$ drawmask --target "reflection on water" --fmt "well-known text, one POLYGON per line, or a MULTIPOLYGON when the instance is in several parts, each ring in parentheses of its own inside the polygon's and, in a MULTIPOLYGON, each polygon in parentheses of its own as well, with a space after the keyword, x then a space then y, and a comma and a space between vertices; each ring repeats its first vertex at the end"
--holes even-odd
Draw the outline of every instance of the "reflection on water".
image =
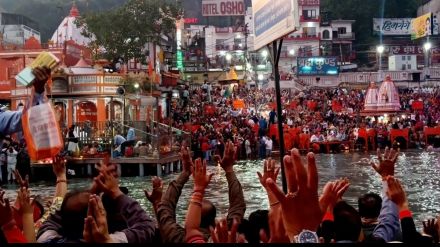
MULTIPOLYGON (((410 205, 417 223, 417 227, 421 227, 421 221, 429 217, 433 217, 440 213, 440 179, 440 153, 414 152, 409 151, 400 155, 396 172, 396 176, 403 181, 406 190, 410 205)), ((357 209, 357 196, 370 192, 381 193, 381 179, 369 165, 355 165, 351 164, 364 158, 371 159, 374 155, 353 153, 355 154, 325 154, 317 155, 317 161, 321 188, 330 180, 345 177, 351 179, 351 186, 344 198, 357 209)), ((235 170, 244 190, 247 207, 246 216, 255 210, 268 208, 268 204, 265 191, 260 186, 256 172, 262 170, 262 161, 254 161, 250 162, 240 162, 235 166, 235 170)), ((209 168, 210 172, 216 173, 206 194, 206 198, 214 202, 218 209, 218 216, 226 215, 228 207, 228 197, 227 182, 223 172, 219 167, 214 166, 209 168)), ((143 178, 121 178, 121 185, 128 188, 131 196, 137 199, 148 212, 152 214, 152 208, 145 198, 143 189, 151 189, 151 177, 143 178)), ((178 204, 177 215, 178 222, 183 223, 186 212, 188 200, 192 190, 192 179, 190 179, 183 192, 178 204)), ((39 194, 45 196, 51 196, 54 192, 54 183, 38 183, 31 186, 32 194, 39 194)), ((70 179, 68 189, 87 188, 92 180, 82 179, 70 179)), ((10 187, 5 190, 10 198, 15 198, 15 190, 10 187)), ((166 185, 178 175, 171 175, 164 178, 166 185)))

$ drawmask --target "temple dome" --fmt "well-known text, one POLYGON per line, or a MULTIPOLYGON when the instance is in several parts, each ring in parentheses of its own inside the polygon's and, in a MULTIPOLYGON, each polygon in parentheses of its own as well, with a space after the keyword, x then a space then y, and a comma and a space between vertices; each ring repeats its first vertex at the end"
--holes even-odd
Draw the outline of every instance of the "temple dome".
POLYGON ((24 48, 25 49, 42 49, 42 47, 39 41, 33 36, 31 37, 25 41, 24 48))
POLYGON ((92 40, 82 35, 84 28, 82 27, 77 27, 76 20, 80 17, 80 13, 75 3, 73 3, 72 7, 69 13, 69 16, 65 17, 63 21, 61 22, 59 26, 55 31, 51 39, 54 44, 61 45, 66 41, 73 40, 77 44, 87 46, 92 40))
POLYGON ((374 83, 376 82, 371 82, 366 95, 364 105, 364 110, 367 111, 373 111, 377 109, 378 103, 378 90, 379 92, 377 85, 374 83))
POLYGON ((383 111, 400 111, 401 108, 399 95, 397 90, 393 81, 392 81, 390 76, 387 76, 385 80, 382 84, 379 90, 378 95, 378 109, 380 109, 383 111))

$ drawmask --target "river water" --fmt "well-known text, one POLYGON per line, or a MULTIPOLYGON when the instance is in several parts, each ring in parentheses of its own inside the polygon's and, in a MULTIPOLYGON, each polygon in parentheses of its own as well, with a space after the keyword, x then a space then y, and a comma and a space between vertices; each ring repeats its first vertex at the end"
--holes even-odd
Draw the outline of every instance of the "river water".
MULTIPOLYGON (((421 222, 429 217, 433 217, 440 213, 440 153, 433 153, 414 151, 410 151, 400 154, 396 171, 396 177, 402 180, 406 190, 410 207, 413 212, 418 229, 421 227, 421 222)), ((375 154, 370 154, 347 153, 345 154, 317 154, 317 162, 319 174, 320 191, 326 182, 337 178, 346 177, 350 179, 351 185, 343 198, 357 209, 357 199, 360 195, 370 192, 381 193, 381 185, 380 178, 369 165, 352 164, 363 158, 375 159, 375 154)), ((259 182, 256 172, 262 170, 262 161, 242 161, 235 165, 236 173, 243 187, 247 207, 246 216, 255 210, 268 208, 267 197, 259 182)), ((228 207, 228 195, 227 182, 223 172, 219 167, 209 167, 209 171, 216 174, 208 188, 206 195, 207 199, 213 201, 217 208, 218 216, 226 215, 228 207)), ((151 206, 144 196, 143 189, 151 189, 151 177, 139 178, 121 178, 121 185, 128 188, 131 196, 138 200, 147 212, 153 215, 151 206)), ((184 188, 178 204, 177 215, 178 222, 183 223, 188 203, 188 199, 192 190, 192 178, 184 188)), ((31 191, 33 195, 38 194, 49 198, 54 192, 54 182, 40 182, 31 185, 31 191)), ((91 179, 69 179, 69 189, 87 188, 91 184, 91 179)), ((16 198, 15 186, 5 186, 6 194, 12 200, 16 198)), ((163 178, 166 185, 173 180, 178 174, 173 174, 163 178)))

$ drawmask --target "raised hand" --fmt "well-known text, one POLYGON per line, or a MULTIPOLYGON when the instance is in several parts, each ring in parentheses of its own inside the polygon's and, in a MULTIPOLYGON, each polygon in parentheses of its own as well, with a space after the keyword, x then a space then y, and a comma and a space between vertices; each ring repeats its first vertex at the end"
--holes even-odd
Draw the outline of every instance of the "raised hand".
POLYGON ((213 243, 244 243, 244 239, 243 237, 238 235, 237 233, 238 229, 238 221, 234 220, 230 231, 228 230, 228 226, 226 218, 222 218, 221 220, 216 222, 216 228, 210 227, 211 237, 213 241, 213 243))
POLYGON ((0 227, 2 227, 9 223, 13 221, 13 214, 11 206, 8 198, 4 198, 5 193, 4 191, 0 189, 0 227))
POLYGON ((207 175, 206 166, 206 162, 204 159, 203 162, 200 158, 196 160, 195 161, 195 165, 193 169, 192 168, 192 172, 194 179, 194 191, 196 192, 200 192, 203 194, 211 179, 214 174, 207 175))
POLYGON ((33 85, 36 93, 40 94, 44 92, 44 88, 47 81, 50 77, 51 75, 51 71, 49 68, 45 67, 36 67, 32 72, 35 76, 36 77, 33 82, 33 85))
POLYGON ((404 190, 399 180, 391 176, 387 176, 386 179, 388 186, 387 195, 389 199, 395 203, 398 207, 400 211, 407 209, 408 209, 408 203, 406 195, 404 190))
POLYGON ((163 182, 161 178, 155 176, 152 180, 152 184, 153 188, 151 193, 146 190, 144 190, 145 195, 148 200, 155 206, 159 203, 162 197, 163 191, 163 182))
POLYGON ((257 172, 258 177, 261 184, 265 189, 267 188, 267 184, 266 182, 268 178, 270 178, 274 181, 276 182, 281 167, 276 168, 276 161, 269 158, 270 159, 265 160, 264 165, 263 174, 262 174, 259 172, 257 172))
POLYGON ((94 183, 96 183, 96 190, 104 193, 109 196, 113 199, 115 199, 121 195, 123 194, 119 188, 119 182, 118 180, 112 173, 109 169, 103 169, 98 176, 94 178, 94 183))
POLYGON ((288 191, 287 196, 270 177, 266 182, 269 189, 279 201, 281 205, 283 214, 284 225, 289 236, 289 238, 293 240, 295 236, 305 229, 313 231, 316 231, 321 220, 323 214, 321 211, 318 198, 318 173, 317 171, 315 157, 313 153, 309 153, 307 156, 308 160, 308 166, 307 170, 303 165, 298 149, 293 149, 290 156, 286 156, 284 160, 285 164, 288 191))
POLYGON ((93 243, 111 243, 113 242, 109 234, 107 221, 105 208, 102 203, 101 198, 95 195, 91 195, 89 201, 88 212, 87 217, 85 220, 84 228, 83 232, 83 236, 86 242, 93 243))
POLYGON ((53 158, 53 166, 52 164, 53 171, 57 178, 64 178, 65 180, 66 172, 66 160, 62 157, 58 155, 53 158))
POLYGON ((319 200, 320 205, 322 213, 323 212, 328 211, 332 211, 337 202, 341 201, 342 199, 343 194, 347 191, 350 185, 349 180, 346 178, 342 178, 344 179, 341 179, 329 182, 324 186, 323 192, 319 200))
POLYGON ((225 145, 224 155, 222 160, 219 155, 217 155, 214 157, 216 161, 220 163, 221 167, 226 171, 224 172, 233 172, 233 166, 235 163, 235 161, 237 149, 231 141, 228 141, 225 145))
POLYGON ((291 242, 286 232, 282 218, 283 217, 280 217, 276 211, 281 211, 277 210, 271 210, 269 213, 269 220, 270 240, 266 233, 262 228, 260 231, 260 240, 264 243, 289 243, 291 242))
POLYGON ((396 163, 399 155, 399 152, 393 149, 388 149, 390 148, 386 147, 383 155, 381 154, 380 149, 377 149, 377 154, 379 163, 371 163, 371 165, 376 172, 380 175, 381 175, 383 179, 387 176, 394 176, 395 166, 396 163))
POLYGON ((436 222, 436 219, 429 219, 425 221, 423 221, 423 233, 428 235, 432 237, 434 242, 437 243, 439 242, 439 232, 438 234, 439 229, 438 222, 436 222))
POLYGON ((25 187, 25 188, 29 188, 29 177, 30 176, 26 175, 24 181, 22 178, 18 170, 14 170, 13 173, 14 171, 15 178, 17 183, 19 184, 20 188, 25 187))
POLYGON ((185 173, 191 173, 191 170, 194 165, 192 160, 191 158, 190 151, 191 153, 190 149, 183 146, 182 146, 181 150, 180 155, 182 162, 182 172, 185 173))
POLYGON ((22 215, 25 214, 33 214, 33 208, 31 204, 30 193, 27 187, 21 187, 18 191, 17 196, 17 200, 20 206, 19 211, 22 215))

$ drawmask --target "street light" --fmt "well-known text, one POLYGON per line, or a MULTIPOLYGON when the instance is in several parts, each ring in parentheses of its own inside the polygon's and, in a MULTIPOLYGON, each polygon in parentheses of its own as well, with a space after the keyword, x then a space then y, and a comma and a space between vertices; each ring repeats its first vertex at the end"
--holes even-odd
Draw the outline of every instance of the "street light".
POLYGON ((432 44, 430 42, 426 42, 424 45, 424 49, 425 51, 429 51, 432 47, 432 44))
POLYGON ((261 53, 261 55, 264 57, 262 58, 266 58, 268 55, 268 51, 267 50, 263 50, 261 53))
POLYGON ((264 75, 263 74, 259 74, 258 76, 258 80, 261 81, 264 79, 264 75))
POLYGON ((227 54, 226 55, 226 59, 227 61, 231 61, 232 57, 233 56, 229 53, 227 54))
POLYGON ((293 56, 294 54, 295 56, 295 50, 293 49, 292 48, 289 52, 289 54, 293 56))
POLYGON ((377 53, 379 54, 378 59, 379 59, 378 64, 379 69, 378 67, 379 76, 378 81, 382 80, 382 54, 384 53, 385 47, 382 45, 380 45, 376 47, 377 53))
POLYGON ((138 84, 140 83, 135 83, 134 86, 135 89, 138 89, 140 85, 138 84))
POLYGON ((432 44, 428 41, 423 45, 425 53, 425 79, 426 78, 428 78, 428 70, 426 70, 427 69, 430 67, 430 53, 432 46, 432 44))
POLYGON ((381 54, 384 52, 385 48, 383 45, 378 45, 380 46, 376 46, 378 47, 376 48, 378 53, 381 54))

